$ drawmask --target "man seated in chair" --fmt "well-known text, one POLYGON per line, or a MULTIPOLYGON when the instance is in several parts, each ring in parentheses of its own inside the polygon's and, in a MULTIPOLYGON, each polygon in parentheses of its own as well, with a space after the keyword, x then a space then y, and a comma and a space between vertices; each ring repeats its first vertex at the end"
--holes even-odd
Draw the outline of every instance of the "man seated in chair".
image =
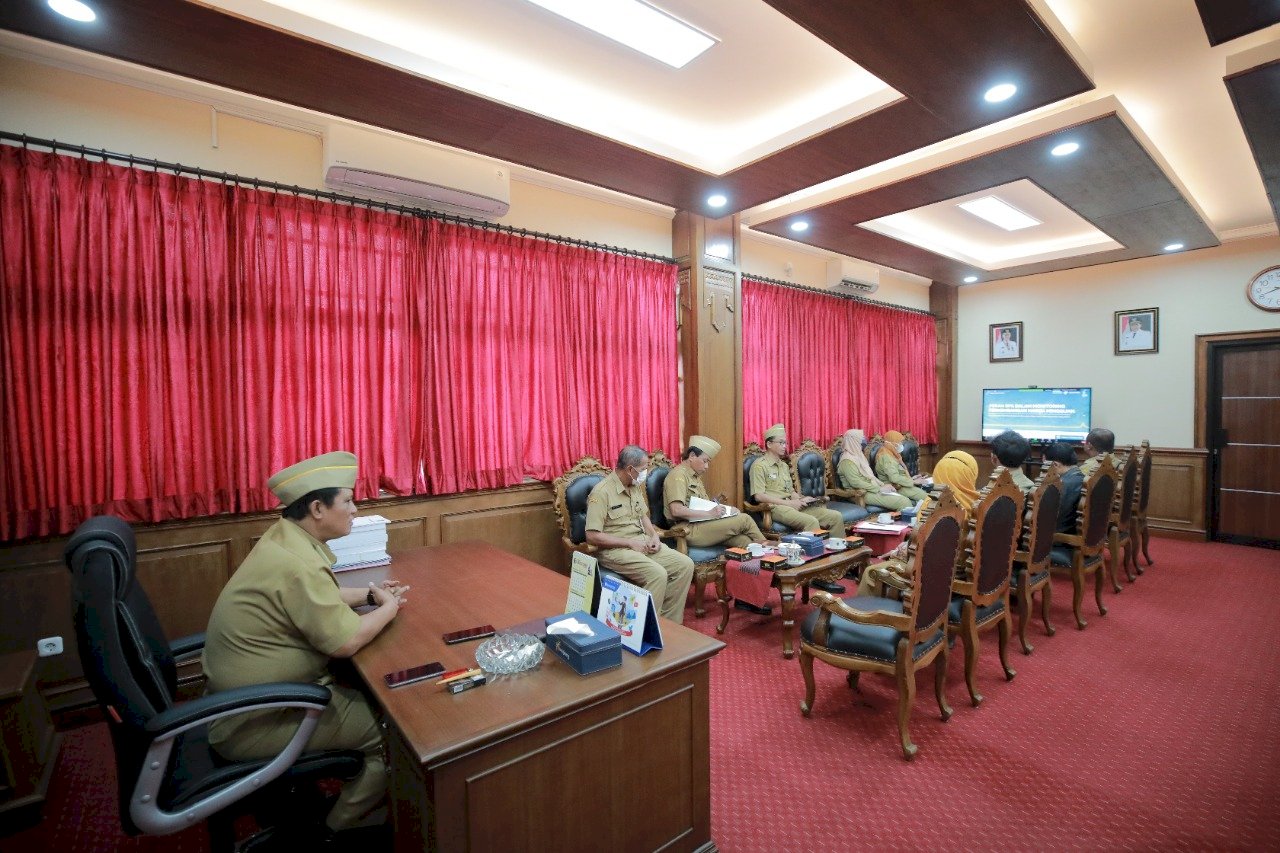
POLYGON ((586 541, 599 549, 599 560, 606 567, 651 593, 660 616, 682 624, 687 595, 694 571, 693 561, 687 556, 661 543, 649 517, 648 504, 643 483, 648 473, 649 453, 636 445, 627 445, 619 454, 614 470, 593 488, 588 498, 586 521, 586 541))
POLYGON ((750 476, 751 500, 758 504, 769 505, 772 520, 796 531, 822 529, 830 530, 830 535, 837 538, 845 535, 844 519, 839 512, 816 504, 816 498, 799 495, 793 487, 790 468, 784 458, 788 449, 785 430, 783 424, 775 424, 764 433, 766 453, 751 467, 750 476))
POLYGON ((764 542, 766 538, 751 517, 743 513, 730 514, 731 508, 721 504, 711 509, 696 510, 690 508, 691 499, 696 498, 710 500, 702 477, 721 448, 720 444, 706 436, 696 435, 691 437, 680 463, 669 472, 664 483, 663 495, 665 515, 673 523, 692 522, 686 541, 690 546, 703 547, 722 545, 729 547, 744 547, 753 542, 764 542))
POLYGON ((993 460, 1008 469, 1015 485, 1026 495, 1034 489, 1034 483, 1024 473, 1023 466, 1030 451, 1030 443, 1025 437, 1013 430, 1006 430, 991 439, 991 453, 993 460))
POLYGON ((1086 477, 1081 466, 1076 464, 1075 448, 1063 442, 1055 442, 1044 451, 1045 464, 1051 464, 1061 479, 1061 495, 1056 528, 1057 532, 1072 534, 1077 531, 1077 512, 1086 477))
MULTIPOLYGON (((328 667, 331 658, 349 658, 379 634, 396 616, 407 588, 390 581, 364 588, 341 588, 331 570, 336 555, 323 543, 349 534, 356 511, 353 494, 357 471, 357 458, 348 452, 333 452, 299 462, 273 475, 266 484, 284 505, 282 518, 269 527, 221 592, 210 615, 202 661, 209 693, 256 684, 285 681, 326 685, 333 696, 307 746, 309 750, 353 749, 365 752, 363 771, 344 785, 323 826, 315 827, 319 841, 346 830, 385 822, 383 803, 387 782, 381 728, 371 705, 359 689, 335 683, 328 667), (354 609, 365 605, 375 608, 360 615, 354 609)), ((227 759, 244 760, 274 757, 292 737, 301 719, 297 710, 285 709, 222 717, 209 725, 209 743, 227 759)))
POLYGON ((1087 435, 1084 443, 1087 457, 1079 466, 1084 479, 1088 479, 1100 465, 1104 455, 1109 456, 1112 465, 1118 473, 1124 466, 1120 458, 1114 454, 1115 438, 1113 431, 1105 428, 1093 428, 1087 435))

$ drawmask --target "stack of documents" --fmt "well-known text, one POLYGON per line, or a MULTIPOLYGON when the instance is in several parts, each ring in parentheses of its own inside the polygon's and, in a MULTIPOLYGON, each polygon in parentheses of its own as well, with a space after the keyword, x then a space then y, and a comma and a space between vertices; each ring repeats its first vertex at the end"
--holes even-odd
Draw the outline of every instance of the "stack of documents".
MULTIPOLYGON (((721 504, 695 496, 691 496, 688 505, 689 509, 696 511, 706 511, 715 509, 721 506, 721 504)), ((723 505, 726 511, 724 518, 738 514, 738 508, 728 505, 723 505)), ((694 523, 701 521, 714 520, 712 519, 696 519, 691 521, 694 523)))
POLYGON ((327 542, 328 546, 336 555, 337 561, 333 568, 334 572, 386 565, 391 561, 387 549, 388 538, 387 529, 388 519, 375 515, 355 518, 351 532, 347 536, 327 542))

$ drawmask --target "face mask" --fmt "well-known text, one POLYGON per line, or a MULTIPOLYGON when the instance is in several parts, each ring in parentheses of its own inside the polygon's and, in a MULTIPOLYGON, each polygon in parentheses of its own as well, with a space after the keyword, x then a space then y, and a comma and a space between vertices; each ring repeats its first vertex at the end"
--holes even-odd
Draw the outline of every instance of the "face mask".
POLYGON ((635 476, 633 485, 643 485, 647 479, 648 469, 645 469, 638 472, 635 476))
POLYGON ((905 443, 898 443, 896 446, 898 451, 901 453, 905 450, 905 443))

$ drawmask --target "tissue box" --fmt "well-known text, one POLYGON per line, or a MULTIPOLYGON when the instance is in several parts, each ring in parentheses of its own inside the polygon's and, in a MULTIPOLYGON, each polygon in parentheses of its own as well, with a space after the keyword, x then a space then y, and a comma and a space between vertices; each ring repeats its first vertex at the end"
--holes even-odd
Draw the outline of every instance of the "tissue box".
POLYGON ((620 666, 622 658, 621 636, 617 632, 583 611, 546 618, 545 624, 548 631, 543 641, 553 653, 581 675, 586 675, 620 666), (572 618, 589 626, 592 632, 590 636, 582 634, 551 634, 550 629, 555 623, 572 618))
POLYGON ((823 554, 825 550, 823 539, 807 532, 803 533, 788 534, 781 537, 781 541, 800 545, 803 553, 807 556, 812 557, 819 556, 823 554))

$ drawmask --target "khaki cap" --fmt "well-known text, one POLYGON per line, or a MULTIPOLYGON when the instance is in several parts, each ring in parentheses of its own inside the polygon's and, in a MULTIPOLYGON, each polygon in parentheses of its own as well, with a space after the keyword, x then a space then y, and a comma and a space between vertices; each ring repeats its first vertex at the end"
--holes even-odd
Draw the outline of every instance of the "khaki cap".
POLYGON ((285 506, 313 491, 324 488, 354 488, 357 472, 357 456, 347 451, 335 451, 303 460, 276 473, 267 481, 267 486, 285 506))
POLYGON ((786 439, 786 433, 783 423, 778 423, 766 430, 764 434, 764 440, 767 441, 777 438, 786 439))
POLYGON ((694 435, 689 440, 689 446, 696 448, 702 452, 709 460, 713 459, 721 449, 721 445, 714 440, 706 436, 698 435, 694 435))

